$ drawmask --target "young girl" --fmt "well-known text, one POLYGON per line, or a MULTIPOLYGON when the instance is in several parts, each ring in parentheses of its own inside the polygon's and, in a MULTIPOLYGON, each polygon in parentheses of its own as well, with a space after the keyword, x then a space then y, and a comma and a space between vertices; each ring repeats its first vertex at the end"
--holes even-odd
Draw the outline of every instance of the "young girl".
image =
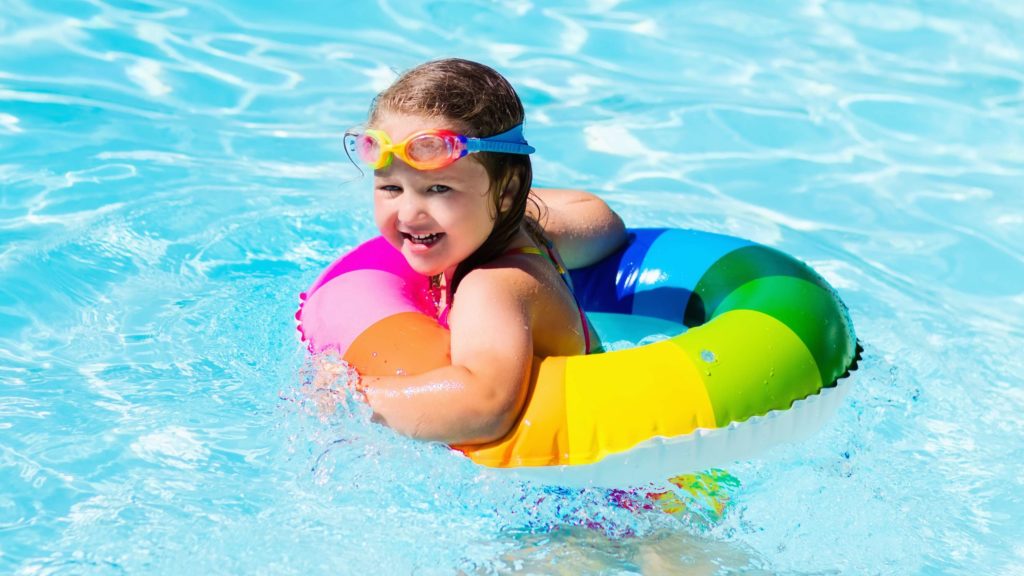
POLYGON ((380 421, 408 436, 454 444, 486 443, 503 437, 513 426, 526 398, 535 357, 582 354, 594 349, 595 338, 573 296, 566 269, 594 263, 617 248, 625 237, 623 222, 602 200, 583 191, 532 189, 531 148, 521 134, 525 109, 508 80, 487 66, 461 59, 430 61, 407 72, 373 101, 365 130, 346 135, 358 158, 374 169, 374 213, 380 232, 404 257, 416 272, 430 277, 442 293, 438 320, 449 325, 451 338, 451 365, 415 376, 365 377, 356 385, 380 421))

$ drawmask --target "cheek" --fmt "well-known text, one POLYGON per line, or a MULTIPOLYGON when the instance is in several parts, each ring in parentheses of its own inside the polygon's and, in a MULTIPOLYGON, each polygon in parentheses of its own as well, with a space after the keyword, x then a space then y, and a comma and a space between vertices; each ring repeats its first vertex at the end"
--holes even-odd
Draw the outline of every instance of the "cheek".
POLYGON ((378 221, 382 219, 386 219, 388 214, 386 203, 380 198, 375 194, 372 201, 373 207, 374 218, 378 221))
POLYGON ((475 199, 471 202, 468 202, 461 206, 456 211, 452 211, 447 217, 453 224, 460 225, 465 228, 474 230, 478 233, 482 231, 489 233, 495 223, 494 207, 490 204, 491 200, 487 199, 486 203, 475 199))
POLYGON ((388 209, 387 205, 375 198, 373 208, 374 220, 376 225, 381 232, 385 233, 393 227, 392 225, 394 218, 394 211, 388 209))

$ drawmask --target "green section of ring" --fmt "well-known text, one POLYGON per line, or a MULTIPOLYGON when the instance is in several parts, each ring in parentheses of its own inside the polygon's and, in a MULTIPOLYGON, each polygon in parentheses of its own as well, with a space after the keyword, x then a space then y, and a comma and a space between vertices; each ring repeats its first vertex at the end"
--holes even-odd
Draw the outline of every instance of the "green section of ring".
POLYGON ((828 284, 807 265, 784 253, 771 248, 756 245, 737 249, 722 257, 709 268, 695 286, 684 316, 685 323, 689 326, 701 325, 728 310, 741 309, 759 310, 791 326, 812 353, 819 367, 822 380, 828 386, 843 374, 852 362, 855 354, 855 336, 845 307, 828 284), (761 282, 769 278, 788 278, 797 282, 761 282), (723 307, 727 299, 730 303, 723 307))
POLYGON ((683 349, 697 368, 708 394, 718 427, 776 410, 788 409, 793 402, 816 393, 822 388, 818 367, 811 353, 796 334, 781 321, 759 311, 747 310, 733 310, 719 315, 712 321, 671 339, 672 343, 683 349))
POLYGON ((759 311, 775 318, 790 328, 801 340, 815 360, 822 382, 829 385, 845 372, 855 352, 852 331, 844 311, 832 292, 802 279, 786 276, 773 276, 754 280, 740 286, 721 302, 715 311, 716 316, 734 310, 746 309, 759 311))
POLYGON ((684 316, 685 324, 690 326, 703 324, 712 318, 720 303, 738 287, 752 280, 770 276, 788 276, 805 280, 828 290, 830 289, 821 277, 805 264, 780 251, 759 245, 740 248, 724 255, 707 269, 694 288, 684 316))

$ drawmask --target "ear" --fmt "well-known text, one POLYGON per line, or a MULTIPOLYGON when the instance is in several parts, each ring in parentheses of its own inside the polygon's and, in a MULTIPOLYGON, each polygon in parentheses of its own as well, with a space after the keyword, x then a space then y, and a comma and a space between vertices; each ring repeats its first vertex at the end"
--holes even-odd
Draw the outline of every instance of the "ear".
POLYGON ((520 185, 518 175, 515 175, 507 182, 501 194, 499 206, 502 213, 504 213, 511 209, 514 200, 514 196, 520 185))

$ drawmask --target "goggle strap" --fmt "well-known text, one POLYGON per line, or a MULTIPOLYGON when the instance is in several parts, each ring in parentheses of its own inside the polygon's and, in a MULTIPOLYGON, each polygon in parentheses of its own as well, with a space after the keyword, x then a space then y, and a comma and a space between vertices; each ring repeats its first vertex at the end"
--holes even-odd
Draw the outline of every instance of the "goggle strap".
POLYGON ((343 148, 349 160, 359 171, 361 176, 363 175, 363 170, 353 157, 353 154, 357 152, 356 147, 357 134, 352 132, 346 132, 343 137, 343 148))
POLYGON ((507 131, 487 138, 465 138, 465 145, 467 150, 473 152, 493 152, 526 155, 534 153, 536 149, 528 144, 522 134, 523 124, 519 124, 507 131))
POLYGON ((475 147, 474 151, 485 152, 494 152, 516 154, 532 154, 535 150, 532 146, 522 143, 490 142, 482 141, 475 147))

